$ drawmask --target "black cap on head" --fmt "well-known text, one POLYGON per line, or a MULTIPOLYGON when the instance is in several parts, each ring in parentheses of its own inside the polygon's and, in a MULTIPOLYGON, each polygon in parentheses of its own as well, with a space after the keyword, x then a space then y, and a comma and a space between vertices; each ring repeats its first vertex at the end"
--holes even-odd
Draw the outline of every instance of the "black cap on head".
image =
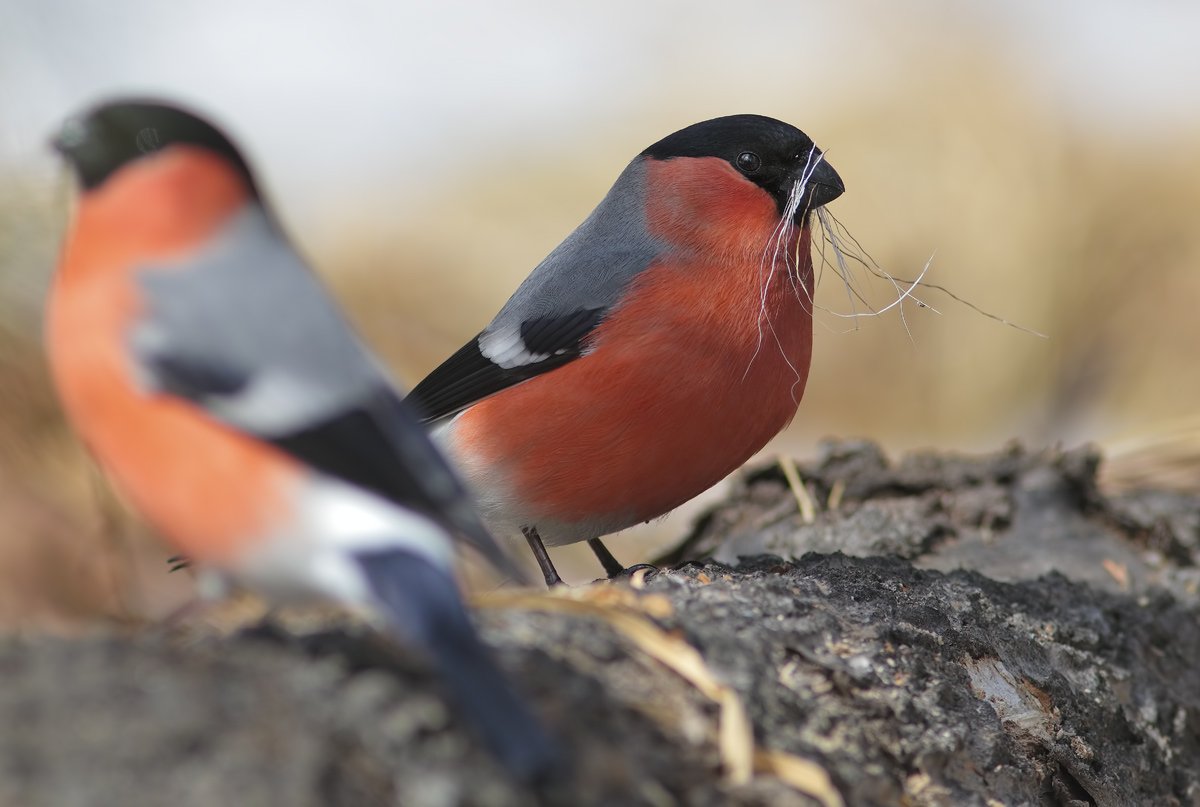
POLYGON ((664 138, 642 152, 642 156, 662 160, 684 157, 714 157, 726 160, 745 177, 770 193, 783 213, 794 183, 802 177, 806 180, 806 196, 798 216, 834 200, 844 192, 844 184, 808 136, 790 124, 760 115, 744 114, 718 118, 694 124, 664 138))
POLYGON ((257 196, 257 189, 248 166, 232 142, 218 129, 197 115, 171 104, 145 100, 120 100, 101 104, 67 120, 53 141, 53 146, 68 158, 76 170, 84 187, 90 189, 100 186, 115 171, 145 155, 174 145, 183 144, 204 148, 224 157, 244 176, 253 195, 257 196))

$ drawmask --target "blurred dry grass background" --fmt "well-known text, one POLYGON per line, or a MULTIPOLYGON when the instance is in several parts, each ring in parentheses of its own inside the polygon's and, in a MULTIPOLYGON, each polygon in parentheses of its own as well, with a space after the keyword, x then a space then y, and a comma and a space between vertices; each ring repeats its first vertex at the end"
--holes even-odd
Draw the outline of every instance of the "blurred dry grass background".
MULTIPOLYGON (((981 35, 967 31, 943 54, 908 53, 868 96, 847 94, 815 111, 760 88, 732 112, 761 111, 796 123, 825 148, 849 188, 831 210, 883 267, 899 277, 915 277, 933 255, 928 281, 941 284, 986 310, 1048 335, 1042 339, 999 324, 929 289, 917 294, 943 314, 907 305, 907 333, 896 313, 855 320, 819 314, 813 368, 798 418, 770 450, 806 455, 823 435, 872 437, 893 451, 922 446, 984 451, 1016 437, 1035 445, 1110 440, 1120 455, 1109 476, 1113 485, 1167 479, 1173 484, 1200 488, 1200 412, 1200 226, 1200 128, 1171 124, 1138 138, 1093 126, 1027 81, 981 35)), ((296 229, 299 239, 363 331, 409 386, 482 326, 529 269, 584 217, 632 155, 659 136, 709 114, 688 115, 689 103, 705 92, 681 80, 671 106, 648 108, 578 135, 554 149, 490 151, 481 138, 479 159, 452 170, 402 217, 383 195, 323 209, 316 230, 296 229)), ((65 189, 12 165, 0 194, 0 602, 0 624, 59 628, 161 612, 188 597, 186 580, 165 574, 164 552, 104 493, 79 448, 64 430, 42 365, 36 312, 67 211, 65 189)), ((687 512, 610 544, 627 563, 646 556, 648 543, 680 535, 687 527, 687 512)), ((849 310, 839 279, 825 271, 818 300, 834 312, 849 310)), ((890 286, 859 274, 857 282, 878 306, 890 302, 890 286)), ((578 580, 598 571, 584 553, 565 563, 578 580)))

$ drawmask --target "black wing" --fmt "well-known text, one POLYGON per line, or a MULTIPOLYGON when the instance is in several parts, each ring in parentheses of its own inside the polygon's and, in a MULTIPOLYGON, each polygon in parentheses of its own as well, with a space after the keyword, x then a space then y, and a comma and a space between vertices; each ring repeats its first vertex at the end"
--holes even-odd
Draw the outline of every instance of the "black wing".
POLYGON ((483 355, 480 348, 481 334, 469 342, 415 386, 406 399, 426 422, 439 420, 452 415, 487 397, 519 383, 562 366, 579 357, 586 346, 587 337, 602 320, 607 309, 593 308, 575 311, 567 315, 531 318, 520 325, 520 338, 529 354, 546 357, 508 368, 502 367, 483 355))
POLYGON ((525 574, 498 545, 479 518, 467 492, 442 455, 431 442, 425 430, 392 390, 382 389, 360 407, 342 413, 331 419, 282 437, 265 438, 269 442, 320 471, 376 493, 403 506, 420 512, 461 535, 502 572, 516 580, 525 581, 525 574))
MULTIPOLYGON (((265 434, 242 429, 271 444, 318 471, 373 492, 397 504, 420 513, 458 534, 507 576, 525 582, 526 575, 499 546, 478 517, 468 494, 424 429, 392 390, 382 386, 377 393, 362 401, 360 406, 343 411, 331 418, 282 436, 265 434)), ((246 386, 248 378, 237 379, 229 370, 217 373, 206 363, 191 363, 179 357, 152 363, 156 381, 162 391, 203 406, 207 398, 229 394, 246 386)))
POLYGON ((509 575, 525 579, 479 520, 467 493, 416 418, 411 415, 316 280, 258 212, 239 216, 219 246, 170 271, 144 271, 138 277, 146 309, 128 337, 144 381, 158 391, 193 403, 217 421, 280 448, 316 470, 375 492, 400 505, 424 514, 470 544, 509 575))

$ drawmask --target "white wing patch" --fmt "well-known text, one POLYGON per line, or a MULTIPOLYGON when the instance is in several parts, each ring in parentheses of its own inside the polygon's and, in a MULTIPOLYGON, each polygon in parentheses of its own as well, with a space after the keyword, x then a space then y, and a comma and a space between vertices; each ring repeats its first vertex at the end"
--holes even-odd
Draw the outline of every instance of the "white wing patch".
POLYGON ((533 364, 550 358, 555 354, 547 353, 538 353, 530 351, 521 337, 519 327, 500 327, 494 331, 485 331, 479 338, 479 348, 482 355, 501 368, 508 370, 533 364))
POLYGON ((136 274, 145 310, 130 334, 132 352, 145 364, 155 386, 180 391, 230 425, 263 436, 273 437, 295 433, 352 407, 385 383, 378 367, 315 276, 294 253, 258 204, 247 204, 205 249, 183 262, 145 265, 136 274))
POLYGON ((287 372, 286 368, 266 366, 255 373, 247 387, 234 396, 210 397, 204 403, 217 418, 254 434, 269 435, 283 435, 299 431, 312 423, 311 403, 317 395, 312 380, 287 372))

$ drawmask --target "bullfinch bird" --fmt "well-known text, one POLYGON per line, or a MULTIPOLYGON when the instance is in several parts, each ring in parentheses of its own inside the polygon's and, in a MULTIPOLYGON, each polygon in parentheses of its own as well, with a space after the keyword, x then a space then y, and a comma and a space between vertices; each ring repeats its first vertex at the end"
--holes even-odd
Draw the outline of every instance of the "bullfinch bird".
POLYGON ((479 520, 455 475, 303 261, 298 257, 261 198, 248 165, 224 134, 197 116, 166 104, 124 100, 99 106, 67 122, 54 143, 73 166, 82 186, 49 303, 47 336, 52 372, 67 415, 95 457, 132 504, 198 567, 278 600, 321 598, 371 610, 396 634, 426 651, 463 712, 514 775, 537 779, 552 770, 557 750, 503 676, 469 622, 453 576, 453 540, 462 539, 510 575, 518 572, 479 520))
POLYGON ((813 270, 810 247, 812 211, 842 195, 844 184, 807 135, 789 124, 758 115, 736 115, 697 123, 660 140, 635 157, 590 216, 528 276, 488 326, 416 386, 409 396, 459 465, 494 531, 523 531, 550 585, 561 582, 543 546, 587 540, 611 577, 623 571, 598 537, 661 516, 730 474, 792 420, 805 385, 811 357, 813 270))

